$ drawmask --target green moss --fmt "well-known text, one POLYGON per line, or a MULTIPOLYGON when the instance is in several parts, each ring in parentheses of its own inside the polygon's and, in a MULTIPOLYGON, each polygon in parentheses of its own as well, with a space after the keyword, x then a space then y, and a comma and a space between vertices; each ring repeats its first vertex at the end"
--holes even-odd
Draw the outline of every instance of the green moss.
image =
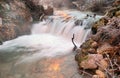
POLYGON ((0 46, 3 42, 3 40, 0 36, 0 46))
POLYGON ((83 61, 88 59, 88 55, 84 56, 81 57, 80 55, 77 60, 80 64, 82 61, 83 61))
POLYGON ((108 19, 106 18, 101 18, 100 20, 95 23, 92 27, 92 33, 95 34, 97 33, 98 28, 104 26, 108 23, 108 19))
POLYGON ((81 48, 86 49, 92 48, 91 47, 91 45, 94 41, 91 39, 88 40, 84 43, 82 44, 81 48))

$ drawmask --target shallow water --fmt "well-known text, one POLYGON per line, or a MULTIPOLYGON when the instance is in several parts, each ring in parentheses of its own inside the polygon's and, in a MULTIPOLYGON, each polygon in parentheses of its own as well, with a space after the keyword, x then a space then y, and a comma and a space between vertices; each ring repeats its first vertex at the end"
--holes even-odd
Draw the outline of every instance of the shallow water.
POLYGON ((73 36, 73 34, 75 34, 75 38, 74 40, 77 46, 79 47, 85 40, 87 36, 90 32, 90 29, 85 29, 85 27, 89 27, 89 25, 91 25, 102 16, 97 16, 96 19, 92 18, 88 19, 84 19, 87 13, 83 13, 78 11, 71 11, 65 10, 67 11, 56 11, 54 15, 49 17, 44 21, 39 23, 34 24, 31 33, 32 31, 31 35, 27 35, 21 36, 15 39, 8 41, 4 42, 4 44, 0 46, 0 78, 80 78, 80 77, 79 73, 78 75, 77 64, 74 59, 75 53, 73 50, 73 45, 71 39, 73 36), (74 24, 76 20, 79 20, 77 19, 84 20, 83 25, 84 26, 77 25, 77 26, 74 24))

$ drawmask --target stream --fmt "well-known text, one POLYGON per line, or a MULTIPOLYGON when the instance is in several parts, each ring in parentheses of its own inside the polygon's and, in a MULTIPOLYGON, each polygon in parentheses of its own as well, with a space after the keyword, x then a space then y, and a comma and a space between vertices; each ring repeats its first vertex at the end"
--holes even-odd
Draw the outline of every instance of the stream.
POLYGON ((101 18, 101 16, 97 15, 94 19, 92 16, 86 18, 87 13, 88 14, 93 15, 93 13, 89 12, 81 12, 74 10, 61 10, 63 11, 58 10, 57 12, 56 10, 53 16, 46 17, 46 19, 41 22, 33 24, 30 35, 27 35, 21 36, 15 39, 4 42, 3 45, 0 45, 0 78, 79 78, 81 77, 82 78, 80 74, 79 76, 78 68, 77 64, 74 58, 75 58, 75 53, 73 50, 74 46, 71 40, 73 36, 73 33, 75 36, 74 41, 78 48, 84 41, 89 34, 90 33, 90 29, 93 23, 101 18), (82 24, 80 24, 81 22, 82 20, 82 24))

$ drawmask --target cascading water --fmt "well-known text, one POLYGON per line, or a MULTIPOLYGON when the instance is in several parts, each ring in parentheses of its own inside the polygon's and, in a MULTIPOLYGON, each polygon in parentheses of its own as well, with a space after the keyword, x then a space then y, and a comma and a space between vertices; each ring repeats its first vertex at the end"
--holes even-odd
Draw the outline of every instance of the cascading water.
POLYGON ((32 30, 32 34, 30 35, 21 36, 15 39, 8 41, 4 42, 4 44, 0 46, 0 78, 78 78, 80 77, 78 73, 77 72, 77 66, 74 60, 74 56, 73 51, 72 52, 74 46, 72 43, 71 39, 74 33, 75 36, 75 38, 74 40, 77 46, 79 47, 82 42, 84 42, 87 36, 87 35, 90 31, 90 29, 85 29, 88 28, 94 23, 92 22, 94 22, 100 18, 98 15, 96 18, 89 17, 88 19, 85 19, 85 17, 87 13, 83 13, 76 11, 57 11, 56 10, 55 15, 49 17, 45 20, 39 23, 34 24, 32 30), (80 24, 76 25, 75 23, 78 19, 83 20, 83 25, 81 26, 80 24))

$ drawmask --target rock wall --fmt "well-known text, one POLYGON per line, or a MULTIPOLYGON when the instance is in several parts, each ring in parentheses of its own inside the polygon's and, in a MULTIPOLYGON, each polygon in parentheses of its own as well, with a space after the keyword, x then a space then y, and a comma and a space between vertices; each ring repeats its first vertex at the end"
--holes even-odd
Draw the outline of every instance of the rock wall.
POLYGON ((30 32, 30 27, 31 17, 30 13, 23 2, 19 0, 1 0, 0 3, 0 42, 1 42, 15 38, 20 35, 27 34, 31 33, 30 32))
POLYGON ((32 22, 34 22, 39 21, 43 19, 45 15, 52 15, 53 13, 53 8, 51 7, 47 8, 49 9, 44 9, 44 7, 43 6, 38 4, 36 1, 32 0, 0 0, 0 42, 2 45, 2 42, 8 40, 13 39, 21 35, 28 34, 30 34, 31 26, 30 26, 32 22))

